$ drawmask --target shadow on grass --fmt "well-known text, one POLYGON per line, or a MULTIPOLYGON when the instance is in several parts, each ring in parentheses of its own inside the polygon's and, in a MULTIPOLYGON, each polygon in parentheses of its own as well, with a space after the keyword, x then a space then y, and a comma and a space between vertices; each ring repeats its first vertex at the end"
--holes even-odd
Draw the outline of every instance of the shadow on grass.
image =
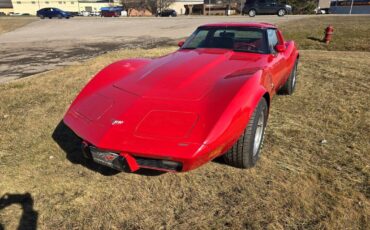
MULTIPOLYGON (((53 139, 66 154, 67 159, 74 164, 79 164, 91 170, 99 173, 105 176, 113 176, 121 172, 110 168, 96 163, 90 159, 87 159, 83 157, 81 146, 82 140, 69 128, 65 125, 63 121, 60 121, 53 133, 52 136, 53 139)), ((147 169, 140 169, 133 173, 145 176, 158 176, 164 173, 159 171, 147 169)), ((124 172, 130 172, 128 170, 124 172)))
MULTIPOLYGON (((13 194, 5 193, 0 199, 0 211, 14 204, 16 204, 20 205, 22 209, 22 213, 21 217, 19 221, 19 225, 17 229, 28 229, 32 230, 37 229, 37 225, 38 213, 39 212, 35 211, 33 207, 34 203, 33 199, 30 193, 18 194, 13 194)), ((0 222, 0 230, 4 229, 4 225, 0 222)))
POLYGON ((324 43, 324 40, 319 38, 309 36, 308 38, 307 36, 307 39, 318 42, 323 43, 324 43))

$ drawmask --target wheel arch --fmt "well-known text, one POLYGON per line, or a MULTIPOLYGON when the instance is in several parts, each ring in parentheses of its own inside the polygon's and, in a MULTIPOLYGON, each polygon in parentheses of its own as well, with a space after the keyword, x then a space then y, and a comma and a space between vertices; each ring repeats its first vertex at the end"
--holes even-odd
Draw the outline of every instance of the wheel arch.
POLYGON ((71 106, 78 100, 87 96, 93 93, 97 90, 112 84, 113 82, 123 78, 133 71, 135 71, 150 62, 150 59, 127 59, 125 60, 121 60, 113 63, 107 66, 98 72, 85 86, 80 92, 71 106))
POLYGON ((221 148, 220 155, 229 149, 242 133, 249 121, 254 111, 262 98, 265 99, 269 107, 271 99, 270 95, 266 89, 261 84, 261 79, 262 71, 257 71, 254 75, 249 77, 243 86, 230 102, 228 106, 220 117, 212 130, 207 137, 203 144, 207 144, 210 149, 221 148))

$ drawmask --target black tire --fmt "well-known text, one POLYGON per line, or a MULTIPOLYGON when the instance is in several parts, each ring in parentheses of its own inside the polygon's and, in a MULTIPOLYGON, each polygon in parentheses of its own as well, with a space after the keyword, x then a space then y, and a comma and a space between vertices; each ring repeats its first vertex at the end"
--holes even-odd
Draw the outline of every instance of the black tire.
POLYGON ((228 152, 224 156, 225 162, 230 165, 240 168, 250 168, 254 166, 258 160, 260 155, 261 148, 263 143, 264 133, 267 122, 268 114, 268 106, 265 98, 261 98, 260 102, 254 111, 252 115, 246 128, 238 140, 228 152), (256 139, 256 134, 261 134, 260 139, 256 139), (257 140, 260 143, 256 143, 257 140), (261 125, 261 120, 263 122, 261 125))
POLYGON ((255 9, 252 9, 248 11, 248 15, 251 17, 255 17, 257 13, 255 9))
POLYGON ((278 94, 283 95, 292 95, 295 89, 296 85, 297 78, 298 64, 298 58, 295 62, 294 66, 291 72, 289 77, 283 86, 279 89, 278 94))
POLYGON ((288 12, 284 9, 280 9, 277 11, 277 15, 280 17, 286 16, 284 15, 288 12))

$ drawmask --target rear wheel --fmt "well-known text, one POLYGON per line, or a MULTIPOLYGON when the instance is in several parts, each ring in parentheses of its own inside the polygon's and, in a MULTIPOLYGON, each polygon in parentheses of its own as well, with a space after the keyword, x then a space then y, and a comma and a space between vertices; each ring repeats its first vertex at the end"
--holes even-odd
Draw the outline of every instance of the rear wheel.
POLYGON ((266 100, 262 98, 259 103, 254 112, 246 128, 238 140, 234 145, 224 156, 226 163, 235 167, 242 168, 249 168, 254 166, 258 160, 263 141, 265 128, 267 123, 268 112, 268 108, 266 100))
POLYGON ((295 89, 297 79, 298 61, 299 60, 296 60, 293 68, 291 72, 289 77, 286 82, 283 86, 278 92, 278 94, 285 95, 289 95, 293 94, 293 93, 295 89))
POLYGON ((255 17, 256 15, 256 10, 252 9, 248 11, 248 15, 251 17, 255 17))
POLYGON ((281 17, 285 15, 286 14, 286 10, 284 9, 279 9, 277 13, 278 16, 281 17))

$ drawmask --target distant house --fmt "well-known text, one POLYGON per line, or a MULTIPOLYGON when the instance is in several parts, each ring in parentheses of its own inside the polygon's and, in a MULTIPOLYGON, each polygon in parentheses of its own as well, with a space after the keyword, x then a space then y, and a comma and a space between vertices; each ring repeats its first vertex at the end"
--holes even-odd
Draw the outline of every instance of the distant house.
MULTIPOLYGON (((202 8, 204 1, 205 0, 175 0, 169 7, 169 8, 174 9, 177 13, 179 15, 185 15, 193 14, 193 10, 194 6, 199 6, 197 7, 202 8)), ((201 13, 196 13, 199 14, 201 13)))
POLYGON ((103 7, 107 7, 120 5, 120 0, 11 0, 14 9, 14 13, 24 14, 25 13, 32 15, 36 15, 36 12, 40 9, 50 7, 58 8, 65 11, 74 12, 83 12, 81 11, 95 12, 99 11, 103 7))
POLYGON ((0 12, 7 14, 10 14, 8 13, 13 12, 13 9, 12 0, 0 0, 0 12))

